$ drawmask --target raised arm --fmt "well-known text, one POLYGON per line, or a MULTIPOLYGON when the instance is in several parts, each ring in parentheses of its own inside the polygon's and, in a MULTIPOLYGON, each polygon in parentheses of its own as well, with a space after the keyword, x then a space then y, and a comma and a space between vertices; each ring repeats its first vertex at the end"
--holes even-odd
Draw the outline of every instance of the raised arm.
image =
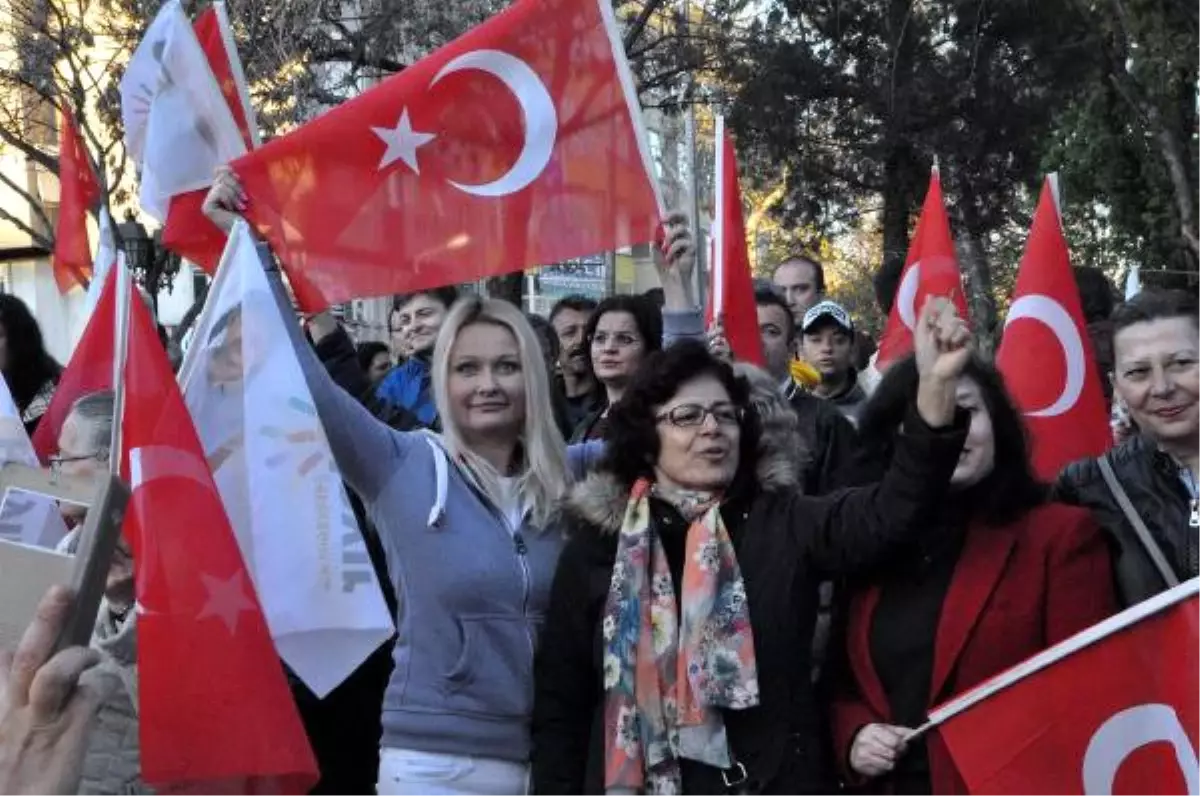
POLYGON ((663 245, 653 247, 654 259, 664 294, 662 348, 667 348, 677 342, 687 339, 703 339, 705 332, 702 313, 695 299, 692 282, 696 259, 694 242, 684 214, 676 212, 669 215, 663 222, 663 245))
MULTIPOLYGON (((404 437, 375 419, 361 403, 335 384, 307 341, 297 320, 280 273, 266 243, 256 243, 256 249, 282 316, 286 330, 328 439, 334 459, 344 479, 367 501, 373 500, 404 458, 406 446, 404 437)), ((218 173, 203 206, 206 214, 217 225, 229 231, 238 220, 236 212, 245 206, 245 198, 231 171, 222 168, 218 173)))

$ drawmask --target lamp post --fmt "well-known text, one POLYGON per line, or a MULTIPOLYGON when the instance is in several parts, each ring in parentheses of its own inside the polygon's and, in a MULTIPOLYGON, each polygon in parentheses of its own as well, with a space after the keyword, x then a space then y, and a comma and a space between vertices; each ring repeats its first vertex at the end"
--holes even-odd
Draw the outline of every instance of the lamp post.
POLYGON ((127 259, 127 263, 137 282, 143 286, 150 295, 152 304, 157 318, 159 290, 170 287, 181 266, 181 258, 168 250, 161 244, 161 231, 156 231, 152 237, 142 224, 137 221, 132 212, 127 210, 125 220, 117 226, 121 239, 121 245, 127 259))

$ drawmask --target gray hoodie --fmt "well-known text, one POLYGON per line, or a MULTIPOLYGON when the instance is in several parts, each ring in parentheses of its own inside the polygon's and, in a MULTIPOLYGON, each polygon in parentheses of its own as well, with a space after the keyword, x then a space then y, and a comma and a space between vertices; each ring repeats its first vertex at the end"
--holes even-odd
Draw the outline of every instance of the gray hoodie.
MULTIPOLYGON (((294 322, 288 328, 341 475, 362 499, 384 547, 389 577, 398 599, 397 638, 393 650, 394 667, 384 696, 382 747, 522 761, 529 761, 534 653, 563 539, 559 528, 534 528, 527 513, 520 527, 511 527, 501 511, 476 487, 471 476, 448 456, 437 436, 426 432, 398 432, 375 418, 359 401, 335 385, 294 322)), ((571 469, 577 473, 601 453, 602 445, 571 449, 571 469)), ((292 312, 276 271, 268 273, 285 317, 292 312)))

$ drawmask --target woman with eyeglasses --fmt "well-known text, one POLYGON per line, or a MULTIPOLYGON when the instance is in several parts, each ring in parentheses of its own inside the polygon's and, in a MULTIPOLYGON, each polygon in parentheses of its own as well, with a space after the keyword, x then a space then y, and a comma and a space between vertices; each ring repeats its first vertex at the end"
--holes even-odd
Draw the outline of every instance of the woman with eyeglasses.
MULTIPOLYGON (((113 554, 90 646, 102 654, 100 668, 117 676, 121 685, 108 693, 89 736, 84 760, 80 793, 107 794, 149 793, 140 776, 140 749, 138 739, 138 703, 136 651, 136 619, 133 559, 125 539, 120 539, 113 554)), ((115 396, 110 390, 83 395, 72 406, 62 425, 58 443, 58 453, 50 459, 52 470, 70 478, 90 480, 107 474, 115 396)), ((60 551, 73 553, 78 543, 78 526, 85 519, 87 507, 63 503, 64 518, 78 525, 60 544, 60 551)))
POLYGON ((605 393, 605 404, 580 422, 571 438, 572 442, 605 439, 609 409, 620 400, 631 380, 647 356, 661 348, 662 320, 659 308, 650 300, 643 296, 629 295, 614 295, 601 301, 588 322, 585 333, 588 344, 588 355, 592 371, 605 393))
POLYGON ((969 354, 970 333, 949 302, 927 305, 915 334, 922 381, 891 466, 880 484, 827 497, 806 497, 800 483, 793 436, 763 425, 748 384, 697 340, 685 340, 649 357, 609 416, 605 453, 596 472, 572 489, 565 511, 570 537, 556 574, 535 672, 533 783, 537 793, 831 793, 836 786, 827 757, 826 729, 812 683, 810 665, 820 581, 869 568, 915 533, 943 500, 965 438, 966 419, 955 410, 955 384, 969 354))

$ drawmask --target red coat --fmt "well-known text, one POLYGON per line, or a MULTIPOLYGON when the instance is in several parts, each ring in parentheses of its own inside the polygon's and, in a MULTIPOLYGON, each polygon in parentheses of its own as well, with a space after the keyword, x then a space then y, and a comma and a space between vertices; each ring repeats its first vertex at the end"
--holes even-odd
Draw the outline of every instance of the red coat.
MULTIPOLYGON (((1060 504, 1047 504, 1006 527, 970 527, 948 589, 936 633, 930 708, 1089 626, 1107 618, 1117 610, 1109 553, 1104 538, 1089 512, 1060 504)), ((856 731, 868 723, 892 723, 888 702, 870 655, 870 623, 881 593, 878 585, 852 595, 846 636, 849 670, 833 706, 832 725, 839 769, 847 783, 863 782, 848 769, 849 750, 856 731)), ((933 793, 966 793, 966 789, 941 739, 934 731, 927 739, 933 793)))

